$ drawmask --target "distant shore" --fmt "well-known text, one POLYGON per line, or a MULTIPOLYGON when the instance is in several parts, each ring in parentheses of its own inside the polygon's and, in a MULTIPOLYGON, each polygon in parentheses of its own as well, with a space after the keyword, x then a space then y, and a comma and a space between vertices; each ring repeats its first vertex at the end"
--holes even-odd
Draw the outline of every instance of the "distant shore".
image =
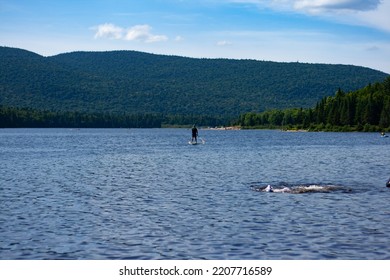
POLYGON ((202 128, 202 130, 241 130, 241 126, 223 126, 219 127, 210 127, 202 128))
POLYGON ((386 133, 390 133, 390 128, 384 129, 378 126, 372 125, 366 125, 362 126, 356 125, 358 126, 334 126, 326 125, 328 126, 320 125, 317 126, 315 125, 307 127, 302 127, 298 126, 296 127, 292 127, 270 126, 244 126, 240 129, 250 130, 255 129, 263 129, 280 130, 286 132, 367 132, 386 133))

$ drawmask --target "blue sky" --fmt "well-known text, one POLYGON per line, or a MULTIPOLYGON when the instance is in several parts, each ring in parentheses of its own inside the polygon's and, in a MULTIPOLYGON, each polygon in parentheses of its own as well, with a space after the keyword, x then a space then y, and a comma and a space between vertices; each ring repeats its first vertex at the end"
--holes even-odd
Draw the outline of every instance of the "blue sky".
POLYGON ((275 61, 344 64, 350 64, 369 67, 390 73, 390 4, 390 0, 147 0, 0 0, 0 45, 26 49, 47 56, 65 52, 78 51, 135 50, 146 52, 194 57, 252 59, 275 61))

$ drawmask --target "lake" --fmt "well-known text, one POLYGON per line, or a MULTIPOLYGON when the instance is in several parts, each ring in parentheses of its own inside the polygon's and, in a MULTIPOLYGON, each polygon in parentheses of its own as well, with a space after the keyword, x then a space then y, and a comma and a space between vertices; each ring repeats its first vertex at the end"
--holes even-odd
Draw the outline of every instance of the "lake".
POLYGON ((0 259, 253 259, 390 259, 390 189, 384 186, 390 175, 390 138, 381 138, 379 133, 296 133, 267 130, 246 130, 234 131, 200 130, 199 135, 206 144, 188 145, 192 131, 185 129, 0 129, 0 259), (269 184, 276 192, 265 192, 264 188, 269 184))

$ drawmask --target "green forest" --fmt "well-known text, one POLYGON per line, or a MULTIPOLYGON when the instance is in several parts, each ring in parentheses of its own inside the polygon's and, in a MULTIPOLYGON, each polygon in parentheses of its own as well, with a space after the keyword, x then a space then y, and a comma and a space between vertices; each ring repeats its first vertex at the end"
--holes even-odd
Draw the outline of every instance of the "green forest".
POLYGON ((302 129, 312 131, 363 131, 367 132, 380 131, 390 131, 390 76, 381 83, 370 84, 362 89, 346 93, 340 89, 332 96, 322 98, 313 108, 297 108, 280 110, 276 109, 258 113, 251 112, 240 115, 238 119, 230 119, 208 115, 188 115, 140 114, 92 113, 43 111, 29 108, 16 108, 0 106, 0 127, 4 128, 27 127, 108 128, 157 128, 175 126, 185 126, 189 124, 195 124, 207 126, 219 126, 236 125, 246 128, 279 128, 287 130, 295 130, 302 129))
POLYGON ((282 109, 298 107, 310 108, 323 97, 333 94, 339 87, 346 91, 356 90, 371 83, 382 81, 388 74, 368 68, 350 65, 313 64, 296 62, 286 63, 252 60, 218 59, 199 59, 184 57, 151 54, 133 51, 83 52, 75 52, 46 57, 21 49, 0 47, 0 105, 13 108, 28 108, 54 112, 76 112, 87 114, 135 115, 139 114, 171 116, 211 116, 216 119, 221 118, 228 120, 247 112, 260 112, 271 109, 282 109))
POLYGON ((389 128, 389 83, 388 74, 368 68, 350 65, 311 64, 307 63, 283 63, 253 60, 215 59, 198 59, 175 56, 158 55, 132 51, 86 52, 75 52, 46 57, 21 49, 0 47, 0 127, 151 127, 184 126, 196 123, 200 126, 218 126, 236 124, 246 127, 279 127, 318 130, 373 130, 389 128), (335 92, 336 96, 323 98, 335 92))
POLYGON ((250 113, 242 114, 236 124, 248 128, 266 128, 299 129, 314 131, 364 131, 368 132, 372 131, 390 131, 390 77, 388 77, 381 83, 370 84, 362 89, 345 93, 343 90, 339 89, 334 96, 325 97, 320 100, 314 108, 305 109, 301 108, 278 110, 270 110, 260 113, 250 113))
POLYGON ((0 128, 156 128, 176 126, 185 126, 189 124, 206 124, 212 126, 221 126, 226 124, 228 120, 212 116, 190 115, 178 115, 146 114, 124 114, 102 113, 59 112, 44 111, 28 108, 17 108, 0 106, 0 128))

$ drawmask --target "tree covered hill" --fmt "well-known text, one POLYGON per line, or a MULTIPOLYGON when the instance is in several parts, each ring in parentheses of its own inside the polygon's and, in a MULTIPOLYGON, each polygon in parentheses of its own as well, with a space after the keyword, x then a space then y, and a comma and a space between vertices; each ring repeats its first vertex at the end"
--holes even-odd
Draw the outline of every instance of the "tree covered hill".
POLYGON ((158 55, 132 51, 86 52, 75 52, 46 57, 24 50, 0 46, 0 105, 12 107, 24 107, 54 111, 71 112, 125 113, 129 114, 152 113, 176 115, 201 115, 235 117, 246 112, 259 112, 269 109, 281 109, 295 107, 312 107, 323 97, 332 94, 340 87, 345 91, 357 90, 371 83, 383 81, 387 74, 368 68, 346 65, 313 64, 301 63, 279 63, 266 61, 221 59, 198 59, 174 56, 158 55))

